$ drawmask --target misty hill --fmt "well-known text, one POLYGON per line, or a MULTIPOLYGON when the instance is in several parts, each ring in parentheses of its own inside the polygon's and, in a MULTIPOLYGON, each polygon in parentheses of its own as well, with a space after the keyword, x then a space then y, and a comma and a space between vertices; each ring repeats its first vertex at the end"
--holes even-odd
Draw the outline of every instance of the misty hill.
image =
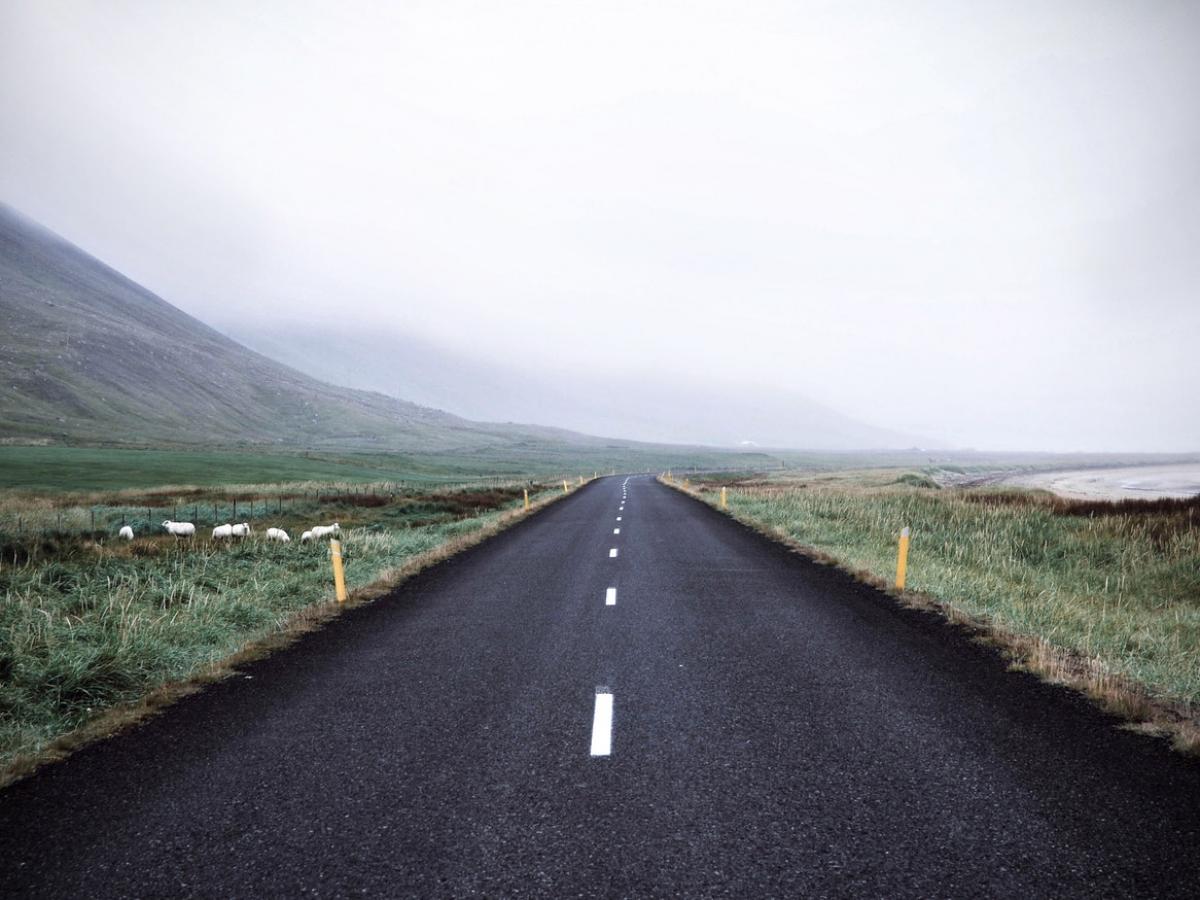
POLYGON ((7 207, 0 210, 0 439, 40 439, 139 444, 267 444, 296 447, 333 446, 430 452, 488 447, 599 445, 597 440, 550 428, 482 424, 373 392, 338 388, 256 353, 179 310, 66 241, 7 207))
POLYGON ((550 421, 559 426, 591 434, 616 435, 633 440, 715 446, 847 450, 931 446, 928 440, 877 428, 852 419, 795 392, 683 381, 663 372, 652 379, 613 372, 600 377, 569 373, 539 373, 474 358, 410 336, 290 322, 268 329, 246 322, 228 321, 221 326, 249 346, 290 364, 303 365, 319 377, 356 387, 399 395, 464 416, 506 421, 550 421))

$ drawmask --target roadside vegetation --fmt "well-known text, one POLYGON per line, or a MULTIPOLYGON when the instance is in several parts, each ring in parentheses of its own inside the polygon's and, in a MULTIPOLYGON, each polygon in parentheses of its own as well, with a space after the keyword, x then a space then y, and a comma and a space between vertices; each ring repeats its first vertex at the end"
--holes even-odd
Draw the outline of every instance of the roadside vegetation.
POLYGON ((763 453, 720 451, 702 448, 677 448, 621 442, 576 445, 532 440, 517 447, 496 446, 476 449, 399 452, 371 451, 335 448, 299 450, 250 445, 217 449, 206 447, 149 448, 6 444, 0 437, 0 490, 71 491, 112 491, 130 488, 150 489, 181 483, 213 489, 232 484, 294 483, 308 480, 358 485, 389 482, 411 485, 535 477, 547 479, 621 471, 657 472, 670 465, 688 465, 707 470, 727 469, 734 465, 763 469, 781 464, 774 457, 763 453))
POLYGON ((130 491, 102 494, 0 494, 0 783, 23 769, 62 736, 105 717, 105 712, 135 704, 165 685, 218 675, 224 662, 249 647, 306 628, 332 612, 333 591, 327 543, 299 543, 301 533, 316 524, 340 523, 348 586, 354 601, 379 593, 422 564, 442 557, 521 513, 524 488, 538 504, 562 495, 561 481, 544 485, 489 479, 484 483, 400 488, 398 484, 332 485, 319 483, 130 491), (213 542, 209 537, 213 522, 249 521, 255 530, 249 538, 213 542), (196 522, 196 538, 179 540, 165 533, 160 522, 171 517, 196 522), (286 544, 265 541, 265 528, 282 526, 293 538, 286 544), (123 523, 133 528, 136 538, 127 542, 116 534, 123 523))
POLYGON ((979 627, 1009 649, 1021 663, 1047 677, 1082 689, 1113 711, 1143 723, 1144 730, 1170 733, 1180 749, 1200 749, 1200 499, 1108 502, 1063 500, 1047 493, 1017 489, 941 488, 935 472, 880 472, 794 475, 769 480, 708 478, 688 486, 699 498, 719 507, 720 487, 728 484, 729 513, 764 532, 833 562, 884 588, 894 582, 898 534, 903 526, 912 528, 906 600, 937 605, 953 620, 979 627))

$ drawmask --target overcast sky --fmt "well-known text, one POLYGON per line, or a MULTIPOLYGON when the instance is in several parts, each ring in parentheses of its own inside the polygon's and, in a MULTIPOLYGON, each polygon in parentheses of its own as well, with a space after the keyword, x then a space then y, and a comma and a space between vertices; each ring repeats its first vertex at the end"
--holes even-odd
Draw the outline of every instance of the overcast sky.
POLYGON ((348 3, 142 2, 74 3, 0 1, 0 197, 189 312, 216 325, 339 320, 373 332, 413 336, 484 360, 591 376, 614 371, 728 384, 795 391, 871 424, 962 446, 998 449, 1200 450, 1200 4, 1157 0, 915 3, 493 2, 348 3))

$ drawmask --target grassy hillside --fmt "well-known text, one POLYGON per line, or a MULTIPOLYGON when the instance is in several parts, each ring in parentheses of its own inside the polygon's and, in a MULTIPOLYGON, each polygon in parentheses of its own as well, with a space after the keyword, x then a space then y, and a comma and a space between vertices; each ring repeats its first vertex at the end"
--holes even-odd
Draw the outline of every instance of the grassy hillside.
POLYGON ((598 440, 547 427, 481 424, 376 393, 338 388, 254 352, 189 316, 71 244, 7 208, 0 206, 0 316, 4 323, 0 355, 0 439, 144 445, 232 444, 301 447, 337 446, 425 452, 468 451, 484 447, 509 447, 517 450, 597 444, 598 440))

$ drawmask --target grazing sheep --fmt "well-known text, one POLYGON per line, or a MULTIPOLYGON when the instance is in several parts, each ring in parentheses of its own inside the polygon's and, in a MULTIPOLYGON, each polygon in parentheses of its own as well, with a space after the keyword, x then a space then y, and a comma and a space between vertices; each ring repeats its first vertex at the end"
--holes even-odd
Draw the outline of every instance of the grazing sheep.
POLYGON ((283 543, 290 542, 290 538, 286 531, 280 528, 271 527, 267 529, 265 536, 268 541, 277 541, 283 543))
POLYGON ((132 540, 134 537, 134 533, 131 527, 125 524, 118 532, 119 537, 128 540, 132 540))
POLYGON ((251 527, 248 523, 232 524, 232 535, 238 537, 248 537, 252 530, 251 527))
POLYGON ((340 525, 336 522, 329 526, 314 526, 311 533, 313 539, 323 538, 329 535, 333 535, 340 534, 340 525))
POLYGON ((213 528, 212 535, 213 540, 232 538, 234 525, 230 524, 224 524, 213 528))
POLYGON ((193 523, 189 522, 175 522, 170 520, 166 520, 161 524, 169 533, 176 537, 192 537, 195 533, 195 527, 193 523))
POLYGON ((313 539, 313 535, 311 530, 302 532, 300 540, 303 543, 307 543, 313 539))

